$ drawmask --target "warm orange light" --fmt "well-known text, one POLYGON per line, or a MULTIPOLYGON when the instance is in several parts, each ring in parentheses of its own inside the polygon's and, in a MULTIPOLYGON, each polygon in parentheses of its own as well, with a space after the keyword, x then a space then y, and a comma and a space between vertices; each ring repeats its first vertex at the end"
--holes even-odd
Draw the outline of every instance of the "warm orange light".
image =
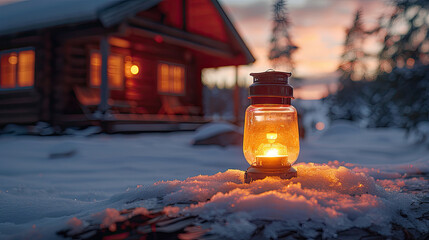
POLYGON ((317 130, 321 131, 325 128, 325 124, 322 122, 317 122, 315 126, 317 130))
POLYGON ((408 58, 406 64, 407 62, 407 67, 410 68, 412 68, 414 66, 415 62, 415 60, 411 58, 408 58))
POLYGON ((124 48, 130 48, 131 45, 129 41, 119 38, 113 37, 112 36, 109 40, 109 44, 113 46, 124 48))
POLYGON ((18 85, 21 87, 29 87, 34 85, 35 63, 35 54, 34 50, 26 50, 28 51, 23 51, 19 52, 18 73, 18 85))
POLYGON ((123 80, 124 71, 123 73, 124 68, 123 57, 119 55, 113 54, 111 54, 108 58, 108 81, 109 87, 119 89, 123 88, 124 78, 123 80))
POLYGON ((278 156, 279 154, 278 149, 270 149, 265 152, 265 156, 272 157, 278 156))
POLYGON ((96 87, 100 86, 101 84, 101 54, 100 54, 97 52, 92 52, 90 58, 90 85, 96 87))
MULTIPOLYGON (((122 55, 112 54, 108 56, 108 65, 107 63, 108 69, 107 68, 108 76, 108 81, 109 87, 119 89, 123 88, 124 78, 123 80, 124 70, 123 72, 124 66, 124 61, 122 55)), ((92 52, 90 58, 90 86, 97 87, 101 86, 101 70, 102 60, 100 52, 92 52)))
POLYGON ((17 53, 12 53, 6 54, 8 53, 0 55, 0 87, 3 88, 15 88, 16 86, 16 64, 11 64, 10 58, 11 59, 17 53))
POLYGON ((18 56, 17 58, 16 54, 12 54, 8 59, 8 62, 13 65, 17 64, 18 60, 18 56))
POLYGON ((0 58, 0 88, 30 87, 34 85, 34 78, 35 50, 22 50, 20 51, 2 54, 0 58))
POLYGON ((272 141, 271 143, 275 142, 273 141, 277 139, 277 133, 268 133, 267 132, 266 137, 269 142, 272 141))
POLYGON ((176 65, 165 63, 160 63, 158 66, 158 91, 163 93, 184 94, 185 78, 185 68, 180 65, 176 65))
POLYGON ((292 105, 270 104, 258 104, 256 105, 250 105, 246 111, 245 128, 244 134, 243 151, 246 159, 250 165, 264 167, 274 167, 291 166, 296 160, 299 153, 299 138, 297 120, 297 114, 295 109, 292 105))
POLYGON ((130 70, 133 75, 137 75, 139 72, 139 67, 136 65, 132 65, 130 69, 130 70))

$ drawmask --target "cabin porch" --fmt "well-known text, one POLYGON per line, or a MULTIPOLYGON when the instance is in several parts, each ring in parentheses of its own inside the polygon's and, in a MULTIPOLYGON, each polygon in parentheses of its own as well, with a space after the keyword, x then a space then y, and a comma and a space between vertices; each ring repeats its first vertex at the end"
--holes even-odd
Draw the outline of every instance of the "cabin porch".
POLYGON ((211 119, 203 116, 173 115, 149 114, 132 114, 110 113, 104 119, 100 119, 95 116, 93 118, 89 118, 83 114, 68 114, 59 116, 57 124, 62 127, 72 127, 81 126, 81 127, 93 125, 102 127, 103 131, 110 133, 127 132, 158 132, 181 131, 190 131, 196 129, 202 125, 211 121, 211 119))

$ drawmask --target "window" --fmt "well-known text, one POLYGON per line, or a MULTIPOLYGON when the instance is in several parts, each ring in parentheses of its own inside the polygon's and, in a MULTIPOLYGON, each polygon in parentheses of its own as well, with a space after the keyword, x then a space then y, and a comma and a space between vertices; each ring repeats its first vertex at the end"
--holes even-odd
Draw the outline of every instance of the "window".
POLYGON ((34 85, 35 53, 34 49, 30 49, 17 49, 4 51, 0 52, 0 89, 12 89, 26 87, 31 87, 34 85))
POLYGON ((185 69, 183 65, 174 64, 166 63, 158 63, 158 92, 166 94, 171 94, 180 95, 184 94, 185 76, 185 69))
MULTIPOLYGON (((113 89, 123 89, 124 83, 124 61, 122 56, 117 54, 110 54, 108 58, 108 79, 109 87, 113 89)), ((94 87, 101 87, 101 67, 102 63, 101 54, 96 51, 92 51, 90 58, 90 85, 94 87)))

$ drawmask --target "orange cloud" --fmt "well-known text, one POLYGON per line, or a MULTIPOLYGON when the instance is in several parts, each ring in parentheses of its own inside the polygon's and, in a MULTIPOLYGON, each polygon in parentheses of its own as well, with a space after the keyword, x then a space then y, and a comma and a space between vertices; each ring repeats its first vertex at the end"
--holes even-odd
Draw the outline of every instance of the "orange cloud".
MULTIPOLYGON (((332 72, 336 70, 339 64, 341 54, 343 50, 342 46, 345 39, 345 31, 352 23, 353 19, 353 15, 357 8, 362 7, 364 12, 364 22, 368 24, 374 24, 386 9, 386 3, 382 0, 319 0, 321 1, 290 0, 288 9, 289 19, 291 23, 290 33, 295 43, 300 47, 294 56, 296 64, 295 69, 295 75, 305 77, 332 72)), ((260 69, 263 65, 266 69, 272 67, 267 58, 272 25, 271 18, 271 1, 256 1, 230 0, 222 2, 224 6, 257 59, 254 67, 260 69)))

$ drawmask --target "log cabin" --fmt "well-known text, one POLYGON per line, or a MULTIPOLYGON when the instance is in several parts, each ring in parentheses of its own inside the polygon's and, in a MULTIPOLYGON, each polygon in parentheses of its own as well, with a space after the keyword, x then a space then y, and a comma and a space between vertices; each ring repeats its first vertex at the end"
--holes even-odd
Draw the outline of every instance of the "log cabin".
POLYGON ((10 123, 21 124, 32 124, 43 121, 59 127, 101 125, 108 131, 172 130, 191 129, 206 121, 203 115, 201 72, 205 68, 246 65, 256 61, 217 0, 33 0, 12 3, 0 6, 0 83, 0 127, 10 123))

